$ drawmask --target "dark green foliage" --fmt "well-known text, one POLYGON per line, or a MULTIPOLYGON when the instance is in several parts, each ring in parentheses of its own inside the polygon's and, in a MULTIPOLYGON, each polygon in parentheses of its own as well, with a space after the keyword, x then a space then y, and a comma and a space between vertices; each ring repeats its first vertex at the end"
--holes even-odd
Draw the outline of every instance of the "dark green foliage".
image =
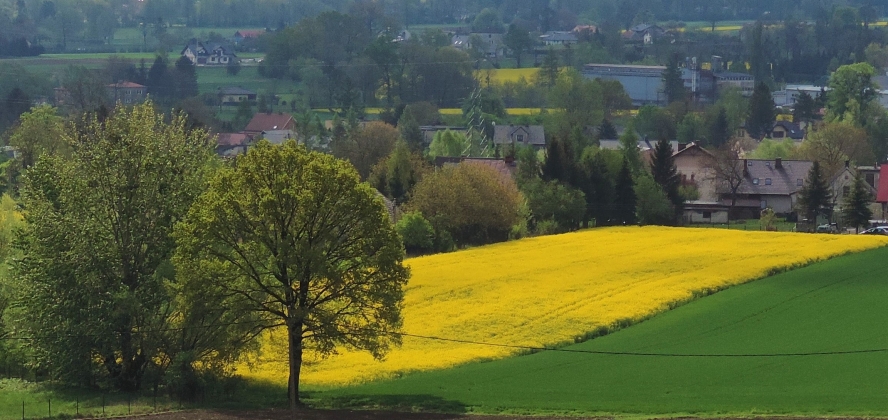
POLYGON ((548 221, 554 222, 557 227, 554 232, 544 232, 547 233, 557 233, 570 231, 578 229, 584 218, 586 211, 586 203, 583 191, 552 181, 543 181, 538 179, 525 184, 522 189, 531 213, 532 224, 531 228, 548 221))
POLYGON ((675 138, 677 133, 676 123, 673 117, 666 109, 651 105, 645 105, 640 108, 634 122, 634 127, 638 134, 646 138, 659 140, 663 139, 667 140, 671 140, 675 138))
POLYGON ((872 202, 873 198, 860 172, 858 172, 855 177, 850 193, 846 196, 843 205, 842 214, 845 225, 856 229, 869 226, 869 221, 873 216, 869 206, 872 202))
POLYGON ((29 97, 22 89, 15 87, 9 92, 4 101, 2 107, 2 112, 0 112, 0 133, 7 127, 11 126, 19 117, 23 113, 28 111, 31 107, 31 102, 29 97))
POLYGON ((668 103, 679 101, 683 101, 687 98, 688 92, 684 85, 681 75, 681 70, 678 66, 678 60, 674 57, 668 64, 663 74, 662 79, 664 91, 668 103))
MULTIPOLYGON (((412 211, 404 214, 396 224, 395 228, 401 237, 408 254, 415 255, 423 254, 432 250, 434 245, 435 233, 431 223, 423 217, 422 213, 418 211, 412 211)), ((441 251, 448 251, 446 249, 441 251)))
POLYGON ((551 87, 555 85, 558 79, 560 68, 559 59, 554 49, 550 47, 538 72, 539 82, 545 86, 551 87))
POLYGON ((746 121, 746 129, 750 136, 757 139, 761 139, 769 135, 774 123, 776 116, 776 112, 772 96, 769 87, 763 82, 759 82, 756 86, 750 99, 749 106, 749 116, 746 121))
POLYGON ((175 63, 175 67, 176 89, 175 96, 177 99, 181 99, 196 96, 198 93, 198 88, 197 77, 195 67, 187 57, 181 56, 175 63))
POLYGON ((414 117, 411 106, 406 106, 397 122, 397 127, 401 138, 408 146, 411 151, 422 151, 424 147, 423 140, 423 134, 418 123, 414 117))
POLYGON ((585 222, 594 221, 594 226, 605 226, 612 223, 613 213, 614 187, 614 175, 609 172, 603 151, 594 148, 590 148, 585 150, 576 171, 574 185, 582 191, 585 196, 586 204, 585 222))
POLYGON ((624 159, 616 181, 615 189, 613 213, 613 220, 615 224, 622 225, 631 225, 636 223, 636 204, 635 185, 629 163, 624 159))
POLYGON ((659 140, 655 146, 651 160, 650 168, 653 179, 663 190, 674 208, 674 220, 677 220, 682 211, 684 201, 679 192, 680 183, 681 181, 674 162, 672 146, 667 140, 659 140))
POLYGON ((506 33, 503 38, 503 42, 511 51, 516 60, 516 66, 521 69, 521 58, 523 53, 529 50, 533 47, 534 43, 528 31, 514 24, 510 24, 506 33))
POLYGON ((604 118, 599 126, 598 133, 598 139, 616 139, 618 136, 616 128, 611 122, 611 120, 604 118))
POLYGON ((231 76, 237 76, 240 72, 242 67, 239 61, 240 60, 235 59, 235 60, 230 61, 228 65, 226 67, 226 73, 231 76))
POLYGON ((821 169, 819 162, 815 161, 810 169, 804 186, 799 192, 799 199, 798 203, 804 215, 809 221, 814 222, 818 215, 828 211, 831 204, 832 195, 825 175, 821 169))
POLYGON ((542 178, 547 181, 557 181, 567 184, 571 184, 574 179, 575 171, 575 164, 573 151, 569 145, 554 137, 549 143, 546 150, 546 158, 541 169, 542 178))
POLYGON ((806 92, 803 92, 797 97, 795 107, 793 110, 793 119, 795 123, 805 122, 809 122, 815 119, 816 113, 818 108, 814 98, 806 92))
POLYGON ((533 147, 525 146, 519 146, 516 151, 516 159, 518 167, 518 179, 519 183, 537 178, 539 178, 541 174, 541 168, 536 151, 533 147))
POLYGON ((663 188, 646 173, 638 177, 634 192, 636 197, 636 215, 638 223, 644 225, 673 225, 675 222, 675 212, 669 198, 663 190, 663 188))
POLYGON ((155 59, 147 74, 146 85, 149 94, 157 100, 164 100, 168 99, 172 96, 175 86, 169 74, 169 70, 166 60, 162 57, 158 55, 155 59))
POLYGON ((714 119, 710 123, 708 127, 708 140, 709 146, 719 148, 727 143, 731 136, 729 124, 726 111, 723 107, 719 107, 714 119))

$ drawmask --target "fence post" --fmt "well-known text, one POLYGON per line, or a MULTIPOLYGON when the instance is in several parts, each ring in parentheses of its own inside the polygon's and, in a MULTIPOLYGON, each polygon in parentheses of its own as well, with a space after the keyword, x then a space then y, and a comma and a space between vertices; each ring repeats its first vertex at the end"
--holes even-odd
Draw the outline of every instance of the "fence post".
POLYGON ((52 417, 51 402, 51 398, 48 398, 48 413, 50 418, 52 417))
POLYGON ((80 417, 79 416, 79 396, 77 396, 75 400, 75 408, 76 416, 80 417))
POLYGON ((130 396, 127 397, 128 415, 131 414, 131 400, 130 396))
POLYGON ((22 404, 22 420, 26 419, 25 418, 25 403, 23 399, 22 404))
POLYGON ((106 395, 102 394, 101 403, 102 401, 102 415, 105 416, 105 396, 106 395))

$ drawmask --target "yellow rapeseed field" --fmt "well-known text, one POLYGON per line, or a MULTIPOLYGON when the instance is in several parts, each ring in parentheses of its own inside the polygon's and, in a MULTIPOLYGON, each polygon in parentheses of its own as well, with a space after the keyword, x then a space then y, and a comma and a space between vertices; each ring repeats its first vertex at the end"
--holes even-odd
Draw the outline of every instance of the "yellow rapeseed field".
MULTIPOLYGON (((851 252, 888 245, 888 238, 853 235, 804 234, 708 229, 651 227, 625 227, 596 229, 561 235, 532 238, 450 253, 407 260, 412 272, 403 307, 404 333, 495 343, 534 346, 569 342, 589 331, 628 320, 639 321, 692 297, 695 291, 721 289, 765 276, 776 271, 851 252)), ((407 337, 401 348, 393 350, 384 362, 377 362, 365 353, 344 351, 336 356, 309 364, 303 371, 303 382, 312 385, 339 385, 396 376, 409 371, 446 368, 472 361, 507 357, 515 354, 514 349, 407 337)), ((286 349, 278 342, 266 337, 259 363, 251 370, 244 366, 240 371, 248 377, 286 383, 286 349)))
POLYGON ((476 78, 486 83, 486 79, 489 71, 491 84, 500 84, 504 82, 517 82, 523 77, 528 82, 533 82, 540 68, 520 68, 516 69, 512 69, 503 69, 481 70, 476 71, 476 78))

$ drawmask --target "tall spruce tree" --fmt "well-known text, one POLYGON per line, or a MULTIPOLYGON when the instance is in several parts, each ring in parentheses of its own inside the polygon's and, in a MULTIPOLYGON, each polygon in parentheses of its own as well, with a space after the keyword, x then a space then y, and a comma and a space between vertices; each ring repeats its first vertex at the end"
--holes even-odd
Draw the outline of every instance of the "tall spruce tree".
POLYGON ((681 70, 678 66, 678 60, 674 58, 669 61, 669 62, 662 76, 664 91, 668 103, 672 103, 678 101, 682 101, 686 99, 688 93, 684 85, 681 75, 681 70))
POLYGON ((672 147, 668 140, 659 140, 655 147, 650 166, 653 179, 663 189, 673 206, 675 212, 674 216, 676 221, 683 210, 683 199, 679 193, 680 179, 674 161, 672 147))
POLYGON ((800 190, 799 197, 799 205, 804 214, 809 221, 814 222, 817 215, 821 213, 830 206, 832 196, 824 173, 816 160, 809 171, 804 187, 800 190))
POLYGON ((398 121, 397 126, 401 139, 405 142, 411 151, 420 151, 424 148, 423 141, 423 134, 410 106, 406 106, 398 121))
POLYGON ((727 113, 724 107, 719 107, 717 114, 709 126, 708 140, 710 145, 717 148, 721 147, 727 143, 731 136, 729 124, 727 117, 727 113))
POLYGON ((550 141, 546 151, 546 158, 542 166, 542 178, 547 181, 558 181, 567 184, 572 184, 574 171, 574 161, 572 151, 568 145, 556 138, 550 141))
POLYGON ((759 82, 756 86, 750 99, 749 106, 749 116, 746 122, 746 128, 750 136, 757 139, 761 139, 768 135, 774 123, 776 116, 776 110, 770 90, 764 82, 759 82))
POLYGON ((631 225, 636 224, 636 203, 635 186, 629 162, 624 157, 622 165, 616 181, 615 190, 614 204, 612 216, 616 224, 631 225))
POLYGON ((872 212, 869 206, 873 199, 872 195, 868 189, 865 182, 862 177, 859 171, 854 180, 852 187, 843 204, 842 214, 845 225, 854 227, 856 231, 862 226, 867 226, 872 216, 872 212))
POLYGON ((616 139, 618 136, 616 128, 611 121, 606 118, 601 121, 598 131, 598 139, 616 139))
POLYGON ((176 91, 174 95, 178 99, 182 99, 192 97, 198 95, 198 82, 194 64, 186 57, 182 55, 175 63, 175 73, 176 91))

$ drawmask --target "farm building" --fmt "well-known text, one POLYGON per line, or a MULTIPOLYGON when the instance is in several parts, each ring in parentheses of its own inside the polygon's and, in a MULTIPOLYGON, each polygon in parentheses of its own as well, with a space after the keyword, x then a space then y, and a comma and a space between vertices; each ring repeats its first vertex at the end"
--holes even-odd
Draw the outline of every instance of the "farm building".
POLYGON ((667 100, 662 85, 662 74, 666 67, 661 66, 600 64, 585 64, 582 73, 586 78, 593 79, 616 80, 620 82, 629 96, 633 105, 638 106, 648 104, 662 104, 667 100))

